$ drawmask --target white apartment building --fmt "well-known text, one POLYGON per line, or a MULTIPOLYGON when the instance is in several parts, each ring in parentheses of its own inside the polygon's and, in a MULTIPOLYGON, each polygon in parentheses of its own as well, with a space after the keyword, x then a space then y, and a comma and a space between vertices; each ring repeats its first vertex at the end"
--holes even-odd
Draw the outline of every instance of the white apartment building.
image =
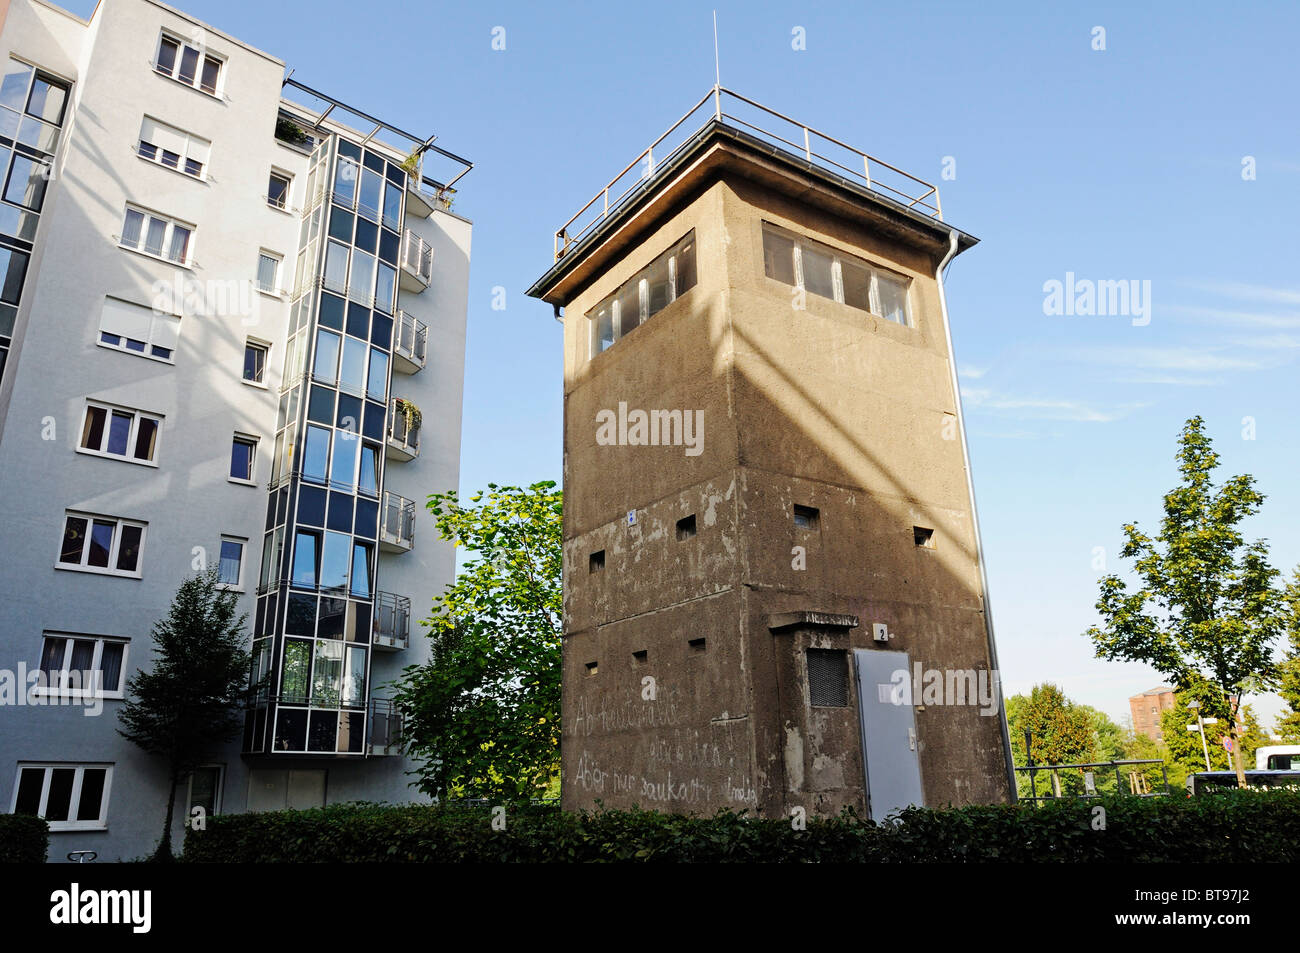
POLYGON ((180 787, 173 838, 194 805, 214 814, 352 801, 418 799, 398 749, 384 685, 427 654, 416 620, 454 575, 454 550, 438 538, 424 498, 458 485, 471 223, 449 210, 452 186, 470 167, 463 158, 288 78, 285 63, 155 0, 102 0, 88 22, 41 0, 0 3, 0 577, 0 810, 41 813, 52 825, 51 861, 85 849, 108 861, 148 854, 161 834, 168 786, 166 767, 116 731, 127 677, 152 663, 151 631, 184 579, 209 566, 239 593, 255 663, 245 731, 180 787))

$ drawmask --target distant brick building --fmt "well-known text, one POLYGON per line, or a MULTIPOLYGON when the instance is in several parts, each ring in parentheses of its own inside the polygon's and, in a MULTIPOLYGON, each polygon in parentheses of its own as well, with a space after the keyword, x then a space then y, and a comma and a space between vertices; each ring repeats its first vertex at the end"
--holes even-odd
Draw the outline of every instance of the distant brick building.
POLYGON ((1171 687, 1162 685, 1130 697, 1129 704, 1135 734, 1143 734, 1155 741, 1159 742, 1162 738, 1161 720, 1164 711, 1174 707, 1175 703, 1174 691, 1171 687))

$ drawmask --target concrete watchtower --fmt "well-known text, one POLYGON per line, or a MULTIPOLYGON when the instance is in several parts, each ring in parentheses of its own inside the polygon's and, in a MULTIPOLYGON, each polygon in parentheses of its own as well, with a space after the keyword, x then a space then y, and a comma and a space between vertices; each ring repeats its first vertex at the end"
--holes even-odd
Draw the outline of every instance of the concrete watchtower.
POLYGON ((1008 801, 1013 790, 1004 714, 995 692, 997 665, 941 278, 942 267, 976 239, 943 223, 934 187, 724 89, 716 88, 557 234, 555 263, 527 292, 564 310, 564 575, 563 802, 569 809, 594 803, 708 813, 719 807, 749 808, 762 814, 835 813, 848 804, 878 817, 901 805, 1008 801))

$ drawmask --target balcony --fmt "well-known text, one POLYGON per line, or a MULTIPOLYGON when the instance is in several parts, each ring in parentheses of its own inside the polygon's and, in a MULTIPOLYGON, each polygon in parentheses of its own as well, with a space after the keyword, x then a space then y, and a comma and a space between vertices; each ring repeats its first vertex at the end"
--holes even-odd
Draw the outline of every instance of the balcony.
POLYGON ((400 286, 402 290, 419 294, 429 287, 432 277, 433 250, 431 246, 408 228, 405 234, 402 245, 400 286))
POLYGON ((415 520, 415 502, 388 491, 384 491, 380 530, 380 544, 383 551, 394 553, 409 552, 413 547, 415 520))
POLYGON ((415 374, 426 366, 428 327, 405 311, 398 311, 393 350, 393 362, 394 370, 406 374, 415 374))
POLYGON ((400 711, 391 699, 371 698, 368 722, 368 742, 366 746, 366 756, 401 756, 401 743, 402 717, 400 711))
POLYGON ((410 614, 410 598, 382 591, 377 593, 375 601, 372 646, 375 651, 391 652, 406 649, 409 644, 410 614))
POLYGON ((405 462, 415 459, 419 453, 419 438, 421 422, 419 410, 410 402, 395 396, 390 402, 387 425, 386 457, 391 460, 405 462))

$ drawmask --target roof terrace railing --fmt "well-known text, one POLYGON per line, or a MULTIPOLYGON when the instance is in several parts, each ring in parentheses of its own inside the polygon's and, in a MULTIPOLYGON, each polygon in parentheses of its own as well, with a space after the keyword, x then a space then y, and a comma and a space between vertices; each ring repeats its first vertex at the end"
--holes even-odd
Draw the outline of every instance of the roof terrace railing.
POLYGON ((942 221, 941 206, 937 187, 880 159, 721 86, 714 86, 700 101, 632 161, 555 233, 554 257, 557 261, 624 203, 640 185, 654 173, 656 167, 673 157, 692 137, 712 121, 726 122, 801 155, 809 162, 850 179, 902 205, 942 221))

